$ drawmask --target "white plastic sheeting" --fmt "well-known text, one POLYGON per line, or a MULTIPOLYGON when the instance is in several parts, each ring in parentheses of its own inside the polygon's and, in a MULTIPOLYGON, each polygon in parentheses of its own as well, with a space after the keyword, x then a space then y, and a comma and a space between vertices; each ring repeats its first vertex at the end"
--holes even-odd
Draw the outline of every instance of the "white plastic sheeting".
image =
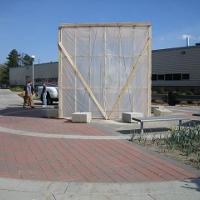
POLYGON ((59 117, 71 117, 72 112, 92 112, 92 118, 120 118, 122 112, 140 112, 146 115, 150 115, 151 93, 151 27, 149 24, 119 23, 117 24, 93 24, 65 25, 61 26, 59 30, 59 106, 59 117))

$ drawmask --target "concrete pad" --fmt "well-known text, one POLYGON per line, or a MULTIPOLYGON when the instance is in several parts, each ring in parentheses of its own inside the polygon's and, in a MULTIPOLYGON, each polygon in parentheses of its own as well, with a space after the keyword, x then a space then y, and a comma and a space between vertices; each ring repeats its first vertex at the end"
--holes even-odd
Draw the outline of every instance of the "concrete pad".
POLYGON ((124 122, 128 122, 129 123, 133 122, 132 118, 135 117, 135 118, 142 117, 143 117, 143 114, 138 112, 123 112, 122 115, 122 121, 124 122))
POLYGON ((150 182, 130 183, 89 183, 81 182, 83 183, 65 182, 57 182, 35 181, 31 181, 11 179, 0 179, 1 183, 5 182, 7 186, 0 187, 0 199, 5 200, 15 199, 24 200, 62 200, 66 199, 75 200, 81 199, 90 200, 102 200, 106 199, 119 200, 128 200, 132 199, 137 200, 172 200, 170 199, 177 200, 181 199, 184 200, 200 200, 199 186, 200 180, 196 179, 181 181, 150 182), (21 185, 21 187, 13 188, 9 186, 8 182, 12 183, 14 181, 16 185, 21 185), (47 186, 40 189, 41 190, 35 190, 35 188, 39 188, 41 186, 47 186), (34 186, 32 190, 31 189, 32 186, 34 186))
POLYGON ((120 199, 127 200, 133 199, 136 200, 166 200, 170 199, 176 200, 180 199, 187 200, 185 199, 199 200, 200 195, 198 189, 198 185, 194 183, 190 180, 180 181, 158 182, 138 183, 115 183, 117 184, 109 183, 70 183, 69 186, 64 195, 55 195, 56 199, 61 199, 60 198, 76 200, 77 199, 98 200, 107 199, 122 200, 120 199))
POLYGON ((68 188, 68 187, 70 183, 68 182, 51 182, 48 187, 47 190, 52 193, 55 194, 64 194, 68 188))
MULTIPOLYGON (((33 193, 27 192, 11 191, 5 191, 7 190, 3 191, 1 189, 0 194, 0 199, 3 200, 46 200, 47 198, 43 195, 40 193, 33 193)), ((47 200, 51 200, 50 198, 47 200)), ((51 199, 53 200, 53 198, 51 199)))
POLYGON ((153 112, 155 116, 162 116, 169 115, 173 112, 171 111, 170 110, 165 108, 162 106, 161 106, 157 108, 155 107, 153 110, 153 112))
POLYGON ((16 189, 21 182, 18 181, 20 180, 12 179, 4 178, 0 178, 0 190, 16 190, 16 189))
MULTIPOLYGON (((93 194, 81 195, 68 193, 64 195, 64 199, 68 200, 99 200, 106 200, 110 199, 115 200, 132 200, 130 199, 137 200, 153 200, 149 196, 142 194, 135 196, 137 195, 133 195, 125 194, 127 195, 111 194, 93 194)), ((61 196, 63 195, 58 196, 56 195, 55 194, 56 199, 63 199, 61 196)))
POLYGON ((72 113, 72 122, 79 123, 89 123, 90 122, 92 117, 91 116, 91 112, 74 112, 76 113, 72 113))
POLYGON ((152 199, 159 200, 181 200, 179 199, 184 200, 196 200, 200 199, 200 195, 199 192, 186 193, 180 194, 181 193, 177 194, 171 193, 169 191, 168 195, 167 193, 163 194, 153 194, 151 195, 152 199))

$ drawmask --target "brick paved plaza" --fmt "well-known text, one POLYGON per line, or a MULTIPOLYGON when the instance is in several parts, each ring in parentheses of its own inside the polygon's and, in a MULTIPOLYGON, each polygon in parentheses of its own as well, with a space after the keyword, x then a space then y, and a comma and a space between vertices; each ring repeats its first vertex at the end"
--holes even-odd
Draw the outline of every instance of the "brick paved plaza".
POLYGON ((0 132, 0 177, 7 177, 25 179, 63 181, 92 182, 130 182, 178 180, 195 177, 192 173, 165 161, 138 148, 131 143, 125 140, 101 140, 95 139, 91 140, 75 139, 51 138, 33 137, 28 135, 32 131, 45 134, 53 133, 58 134, 58 133, 74 135, 84 135, 105 136, 111 134, 101 130, 89 124, 75 124, 65 120, 61 120, 40 118, 5 116, 0 118, 1 127, 17 130, 23 130, 27 132, 27 136, 16 135, 0 132))

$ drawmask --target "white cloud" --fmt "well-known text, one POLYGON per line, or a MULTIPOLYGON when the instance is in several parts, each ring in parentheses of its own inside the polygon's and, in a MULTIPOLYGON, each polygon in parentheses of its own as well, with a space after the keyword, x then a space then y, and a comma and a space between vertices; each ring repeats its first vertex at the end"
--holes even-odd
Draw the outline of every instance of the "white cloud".
POLYGON ((182 34, 181 38, 184 40, 187 38, 193 38, 193 36, 188 34, 182 34))

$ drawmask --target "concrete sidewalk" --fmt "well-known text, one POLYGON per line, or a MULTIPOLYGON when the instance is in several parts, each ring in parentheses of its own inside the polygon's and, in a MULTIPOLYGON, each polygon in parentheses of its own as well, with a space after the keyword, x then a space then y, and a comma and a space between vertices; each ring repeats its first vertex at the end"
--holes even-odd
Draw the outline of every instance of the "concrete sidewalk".
POLYGON ((22 105, 23 105, 23 99, 17 95, 18 94, 12 92, 8 89, 0 89, 0 110, 3 109, 7 108, 8 107, 18 107, 22 105))
POLYGON ((105 200, 109 199, 116 200, 129 200, 131 199, 138 200, 200 200, 200 179, 180 181, 159 182, 137 183, 88 183, 66 182, 48 182, 21 180, 10 179, 0 178, 0 200, 9 200, 13 199, 18 200, 80 200, 105 200))

